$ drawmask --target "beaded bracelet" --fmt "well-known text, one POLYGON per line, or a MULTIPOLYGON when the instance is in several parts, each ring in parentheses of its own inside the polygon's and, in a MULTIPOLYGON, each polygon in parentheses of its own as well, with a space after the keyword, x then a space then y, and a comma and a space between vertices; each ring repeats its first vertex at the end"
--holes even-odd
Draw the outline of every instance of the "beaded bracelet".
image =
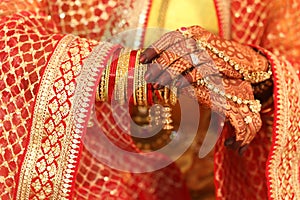
POLYGON ((243 104, 248 106, 250 110, 254 113, 259 113, 261 110, 261 104, 259 100, 245 100, 234 95, 228 94, 227 94, 223 91, 213 85, 214 84, 209 83, 209 78, 207 77, 200 79, 197 80, 197 85, 200 86, 205 86, 210 90, 220 95, 221 96, 231 100, 236 103, 240 105, 243 104))
MULTIPOLYGON (((225 52, 221 51, 220 51, 215 47, 205 41, 197 40, 196 40, 198 48, 201 49, 207 49, 209 50, 227 63, 235 70, 240 74, 242 75, 245 81, 248 81, 252 83, 257 83, 270 79, 272 75, 272 72, 270 63, 268 63, 268 71, 266 72, 263 71, 259 72, 252 72, 248 70, 242 69, 241 69, 239 64, 230 58, 225 52)), ((191 38, 194 36, 184 27, 181 28, 177 30, 185 37, 187 38, 191 38)))
POLYGON ((245 81, 248 81, 252 83, 257 83, 270 79, 272 74, 271 67, 270 63, 269 65, 268 63, 268 71, 266 72, 263 71, 259 72, 250 72, 249 70, 241 69, 238 63, 233 60, 223 52, 218 50, 216 47, 214 47, 206 42, 204 41, 199 41, 198 39, 197 44, 200 49, 201 49, 205 48, 209 50, 220 58, 224 60, 226 62, 232 67, 240 74, 242 75, 245 81))

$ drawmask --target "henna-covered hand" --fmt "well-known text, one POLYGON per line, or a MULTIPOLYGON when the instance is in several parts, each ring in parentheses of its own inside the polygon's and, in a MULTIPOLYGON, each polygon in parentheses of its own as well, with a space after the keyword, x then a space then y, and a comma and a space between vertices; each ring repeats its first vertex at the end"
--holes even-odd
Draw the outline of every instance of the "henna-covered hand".
POLYGON ((226 40, 214 35, 198 26, 193 26, 185 30, 169 32, 162 37, 143 52, 140 58, 140 62, 148 65, 148 69, 145 75, 145 79, 149 82, 155 83, 154 88, 158 89, 162 85, 169 85, 176 79, 176 87, 181 88, 181 92, 196 98, 202 106, 206 106, 225 115, 235 130, 235 134, 234 139, 230 138, 225 144, 227 146, 238 146, 240 152, 244 151, 246 147, 253 139, 261 127, 262 123, 260 117, 259 108, 252 108, 258 105, 253 105, 248 102, 255 102, 251 85, 251 83, 244 80, 243 81, 243 70, 248 71, 254 72, 261 71, 267 71, 268 65, 266 59, 251 48, 231 41, 226 40), (197 44, 199 40, 203 41, 217 48, 220 52, 224 52, 234 63, 238 63, 238 67, 242 70, 236 70, 229 62, 216 54, 216 52, 212 52, 204 48, 200 48, 197 44), (199 84, 199 80, 207 80, 211 85, 210 89, 206 84, 199 84), (194 89, 191 87, 184 87, 192 83, 194 89), (187 38, 181 33, 187 33, 187 38), (218 95, 212 95, 213 92, 218 95))

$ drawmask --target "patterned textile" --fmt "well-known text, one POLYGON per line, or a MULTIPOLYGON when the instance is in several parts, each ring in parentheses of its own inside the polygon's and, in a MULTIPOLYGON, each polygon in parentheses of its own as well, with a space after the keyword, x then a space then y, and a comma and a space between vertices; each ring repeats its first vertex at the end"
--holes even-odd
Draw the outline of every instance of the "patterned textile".
MULTIPOLYGON (((89 124, 96 87, 108 58, 116 46, 105 42, 98 42, 92 39, 102 40, 126 29, 140 28, 133 38, 136 47, 141 46, 151 4, 150 0, 144 1, 90 0, 86 1, 52 0, 1 0, 0 5, 0 130, 0 199, 153 199, 189 199, 190 197, 180 172, 174 163, 154 172, 137 174, 114 169, 104 164, 94 157, 83 141, 85 134, 93 133, 89 124), (84 63, 90 57, 96 58, 97 63, 84 63)), ((216 198, 221 199, 300 199, 299 163, 300 159, 299 118, 299 62, 300 52, 299 27, 300 4, 296 0, 258 1, 242 0, 223 1, 215 0, 220 26, 220 35, 240 43, 255 46, 266 55, 272 65, 274 84, 274 111, 262 113, 263 127, 254 139, 243 157, 231 150, 225 148, 223 144, 226 137, 232 134, 231 126, 226 126, 215 150, 215 174, 216 198)), ((139 152, 131 138, 126 131, 115 127, 115 119, 111 116, 114 111, 108 103, 97 103, 95 107, 97 121, 107 137, 119 147, 132 152, 139 152)), ((147 167, 147 163, 142 162, 136 167, 125 157, 120 157, 120 162, 134 168, 147 167)), ((105 158, 108 149, 99 147, 97 152, 105 158)), ((116 110, 124 114, 123 107, 117 107, 116 110)), ((153 160, 168 159, 158 155, 153 160)), ((124 119, 123 124, 128 127, 130 123, 124 119)), ((120 41, 124 43, 133 41, 120 41)))

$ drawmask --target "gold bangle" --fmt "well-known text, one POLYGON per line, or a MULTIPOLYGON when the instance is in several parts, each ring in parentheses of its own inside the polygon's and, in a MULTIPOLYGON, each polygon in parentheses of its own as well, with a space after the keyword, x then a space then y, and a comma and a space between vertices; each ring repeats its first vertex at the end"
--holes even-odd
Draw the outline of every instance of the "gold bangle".
POLYGON ((147 84, 144 78, 147 67, 146 69, 146 65, 142 65, 140 66, 141 70, 140 68, 141 74, 140 72, 140 77, 139 77, 141 81, 142 97, 143 106, 147 106, 148 102, 147 104, 147 84))
POLYGON ((106 77, 107 71, 107 67, 109 67, 110 63, 111 62, 108 62, 106 68, 103 70, 99 84, 97 88, 96 95, 96 101, 102 101, 102 102, 106 100, 105 93, 105 85, 107 81, 105 77, 106 77))
MULTIPOLYGON (((96 94, 95 98, 97 102, 100 101, 101 101, 100 95, 99 92, 100 87, 99 89, 100 85, 99 83, 98 86, 96 89, 96 94)), ((102 78, 101 77, 101 79, 102 79, 102 78)), ((100 81, 101 83, 101 80, 100 81)))
POLYGON ((109 60, 109 62, 108 62, 104 71, 105 72, 104 75, 104 79, 105 81, 104 80, 103 93, 103 101, 107 101, 108 100, 108 96, 109 82, 110 68, 113 56, 114 55, 112 55, 109 60))
POLYGON ((134 71, 133 84, 133 97, 134 105, 137 105, 137 94, 136 96, 137 91, 135 90, 137 90, 138 82, 138 73, 139 59, 141 51, 137 51, 135 65, 134 71))
POLYGON ((127 78, 128 70, 130 55, 130 50, 128 49, 124 49, 120 55, 118 62, 116 71, 115 88, 114 92, 115 98, 119 103, 124 104, 126 99, 125 98, 125 82, 127 82, 127 78))
POLYGON ((97 89, 97 92, 99 96, 98 100, 100 101, 104 101, 104 97, 103 92, 105 81, 104 77, 105 75, 105 69, 102 73, 101 79, 97 89))
POLYGON ((134 76, 133 93, 134 105, 142 106, 146 106, 147 104, 147 84, 144 78, 144 77, 146 70, 146 65, 140 64, 139 61, 140 51, 138 51, 136 57, 134 76))
POLYGON ((170 92, 168 87, 165 86, 164 89, 164 93, 163 97, 164 99, 164 103, 167 104, 169 103, 169 92, 170 92))
POLYGON ((174 106, 176 104, 177 100, 177 87, 175 85, 176 81, 175 80, 172 84, 171 88, 170 89, 170 104, 174 106))
POLYGON ((137 103, 139 106, 143 105, 143 94, 142 81, 141 77, 142 69, 142 65, 138 65, 137 70, 138 70, 137 77, 138 81, 137 82, 137 103))

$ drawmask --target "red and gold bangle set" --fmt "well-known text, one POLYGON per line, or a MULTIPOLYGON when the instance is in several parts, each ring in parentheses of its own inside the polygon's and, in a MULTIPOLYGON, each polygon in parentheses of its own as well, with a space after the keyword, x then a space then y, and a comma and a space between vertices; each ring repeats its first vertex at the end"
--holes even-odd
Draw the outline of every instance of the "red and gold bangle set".
POLYGON ((131 50, 123 48, 118 48, 113 54, 108 62, 106 67, 102 75, 96 94, 96 101, 108 101, 106 102, 116 101, 122 104, 129 102, 136 106, 150 106, 154 103, 162 102, 165 104, 169 104, 175 105, 177 100, 175 92, 170 92, 170 89, 166 87, 161 90, 154 90, 151 84, 146 82, 144 78, 145 73, 147 69, 147 65, 139 64, 140 50, 131 50))

